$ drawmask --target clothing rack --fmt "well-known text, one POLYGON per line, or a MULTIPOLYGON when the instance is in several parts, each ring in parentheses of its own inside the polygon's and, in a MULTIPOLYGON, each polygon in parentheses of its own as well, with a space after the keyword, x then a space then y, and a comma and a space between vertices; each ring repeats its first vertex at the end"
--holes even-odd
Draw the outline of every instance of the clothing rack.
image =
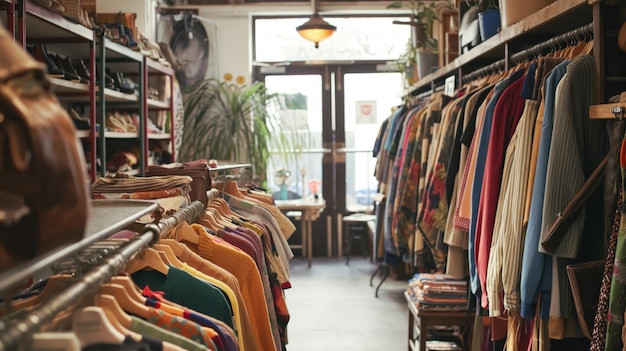
MULTIPOLYGON (((5 330, 0 324, 0 351, 15 349, 20 342, 25 341, 27 337, 38 331, 41 326, 51 321, 62 312, 74 306, 85 297, 93 296, 100 286, 108 281, 122 270, 131 259, 141 250, 157 242, 160 238, 162 233, 166 233, 183 222, 195 223, 204 211, 204 205, 199 201, 194 201, 189 205, 179 210, 171 216, 160 220, 158 224, 147 224, 140 235, 131 239, 111 253, 86 269, 85 273, 81 275, 59 293, 29 311, 27 315, 16 321, 5 324, 5 330)), ((208 191, 210 199, 214 199, 218 191, 208 191)))
MULTIPOLYGON (((588 24, 555 37, 514 54, 510 58, 511 63, 515 65, 531 61, 546 54, 577 43, 583 40, 588 40, 593 38, 593 24, 588 24)), ((504 70, 507 68, 507 62, 504 58, 489 65, 474 71, 468 74, 463 77, 463 83, 465 84, 480 78, 491 75, 504 70)))

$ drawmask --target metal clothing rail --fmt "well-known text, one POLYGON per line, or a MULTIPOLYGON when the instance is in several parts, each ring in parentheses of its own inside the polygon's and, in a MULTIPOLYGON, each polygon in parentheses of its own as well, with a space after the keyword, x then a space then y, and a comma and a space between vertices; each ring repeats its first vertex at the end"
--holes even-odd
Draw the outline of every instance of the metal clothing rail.
MULTIPOLYGON (((108 281, 122 270, 135 254, 158 241, 163 233, 166 233, 184 222, 192 223, 196 222, 204 211, 204 205, 199 201, 194 201, 189 205, 179 210, 171 216, 160 220, 158 224, 147 224, 140 235, 131 239, 87 271, 59 293, 32 309, 27 315, 16 321, 12 321, 4 325, 6 329, 0 324, 0 351, 16 349, 20 343, 39 330, 42 325, 51 321, 62 312, 74 306, 84 297, 94 295, 100 286, 108 281)), ((210 200, 219 195, 217 190, 213 189, 208 192, 210 200)))
MULTIPOLYGON (((593 24, 588 24, 566 33, 562 34, 514 54, 510 56, 510 61, 515 65, 531 61, 546 54, 580 42, 580 41, 593 38, 593 24)), ((505 59, 501 59, 489 65, 476 70, 468 74, 463 77, 463 83, 467 83, 472 81, 505 70, 507 61, 505 59)))
POLYGON ((99 287, 120 271, 130 260, 140 250, 159 239, 160 229, 155 225, 151 224, 146 226, 144 231, 139 237, 132 239, 118 251, 106 258, 98 265, 85 273, 82 277, 58 294, 35 307, 24 317, 14 323, 8 323, 8 328, 0 332, 0 350, 11 350, 16 348, 18 344, 37 331, 43 325, 51 321, 60 313, 73 306, 84 297, 95 294, 99 287))

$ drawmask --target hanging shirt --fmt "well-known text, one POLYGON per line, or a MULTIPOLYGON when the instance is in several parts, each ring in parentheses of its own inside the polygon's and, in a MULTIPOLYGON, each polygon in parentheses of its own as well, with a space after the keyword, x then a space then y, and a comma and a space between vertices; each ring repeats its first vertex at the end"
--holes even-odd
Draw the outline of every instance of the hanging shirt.
MULTIPOLYGON (((570 61, 566 60, 554 68, 546 79, 544 99, 544 114, 541 120, 541 131, 537 158, 529 217, 524 246, 520 290, 522 304, 521 309, 521 317, 526 318, 534 318, 537 299, 541 291, 541 319, 547 320, 549 316, 551 283, 552 279, 552 261, 538 251, 541 230, 543 202, 545 191, 546 172, 552 134, 554 105, 557 84, 565 74, 570 61)), ((536 122, 539 123, 539 117, 536 122)))
MULTIPOLYGON (((276 350, 276 345, 270 325, 268 310, 272 307, 267 304, 263 290, 260 274, 252 258, 242 252, 217 242, 216 238, 208 235, 202 226, 195 224, 191 226, 199 234, 199 242, 196 247, 200 256, 218 265, 232 273, 238 280, 242 294, 247 301, 248 299, 251 303, 247 305, 251 316, 257 326, 257 337, 259 347, 264 350, 276 350)), ((194 245, 188 242, 188 246, 193 249, 194 245)))
POLYGON ((489 257, 487 280, 487 295, 489 299, 490 316, 499 316, 501 303, 499 293, 504 292, 504 309, 519 314, 520 307, 519 286, 524 239, 525 234, 523 221, 525 196, 533 133, 539 105, 539 101, 532 96, 535 83, 536 63, 532 63, 528 70, 522 93, 529 91, 525 104, 524 111, 506 152, 505 166, 494 226, 492 246, 489 257))
POLYGON ((242 331, 241 335, 244 340, 244 347, 248 345, 256 345, 258 342, 254 336, 258 333, 254 331, 257 327, 253 324, 252 310, 247 306, 252 302, 248 300, 243 296, 238 280, 232 273, 210 261, 203 258, 191 250, 185 244, 179 259, 187 264, 203 273, 218 279, 226 284, 235 292, 240 308, 242 331))
POLYGON ((168 274, 164 275, 157 271, 140 270, 130 275, 133 280, 139 287, 149 286, 152 291, 163 291, 165 298, 173 302, 207 315, 212 316, 226 323, 229 327, 233 328, 232 311, 225 295, 216 287, 195 277, 188 273, 174 266, 169 266, 168 274))
MULTIPOLYGON (((501 185, 505 152, 522 114, 525 100, 520 97, 525 78, 520 70, 512 75, 513 79, 502 93, 494 107, 491 123, 490 134, 484 160, 484 170, 480 185, 480 194, 473 204, 478 204, 476 215, 476 226, 475 251, 478 274, 481 286, 483 308, 489 307, 486 285, 489 255, 491 244, 499 194, 501 185)), ((479 190, 474 187, 474 191, 479 190)), ((481 167, 479 162, 477 166, 481 167)))

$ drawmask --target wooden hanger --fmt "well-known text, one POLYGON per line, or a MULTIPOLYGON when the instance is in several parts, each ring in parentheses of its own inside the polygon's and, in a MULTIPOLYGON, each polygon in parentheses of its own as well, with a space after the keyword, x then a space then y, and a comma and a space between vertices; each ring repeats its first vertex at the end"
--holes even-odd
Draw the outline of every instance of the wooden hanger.
POLYGON ((217 222, 222 228, 225 227, 236 228, 236 225, 235 225, 231 222, 229 217, 225 216, 222 216, 216 209, 210 208, 205 209, 205 213, 213 216, 217 222))
POLYGON ((239 198, 244 198, 244 197, 239 190, 237 182, 238 181, 226 179, 224 181, 224 186, 223 190, 225 194, 226 193, 239 198))
POLYGON ((66 288, 71 281, 73 277, 69 275, 54 275, 49 277, 44 288, 41 293, 35 296, 11 302, 12 309, 18 310, 34 306, 39 304, 45 299, 61 291, 66 288))
POLYGON ((124 342, 125 336, 114 328, 111 323, 106 317, 106 315, 102 308, 93 306, 90 306, 74 312, 72 316, 72 330, 77 336, 80 341, 82 347, 99 343, 111 343, 120 345, 124 342))
POLYGON ((181 256, 184 250, 184 245, 177 241, 173 239, 162 239, 157 243, 160 245, 165 246, 169 246, 172 251, 177 258, 181 256))
POLYGON ((107 318, 111 323, 114 328, 124 335, 129 335, 133 340, 138 341, 142 339, 141 335, 130 330, 129 331, 132 321, 131 317, 120 307, 116 299, 111 295, 101 294, 96 296, 95 305, 102 308, 107 318))
POLYGON ((167 257, 167 259, 171 264, 173 266, 180 268, 184 267, 185 264, 181 261, 178 258, 171 247, 165 244, 161 244, 160 242, 153 246, 154 249, 158 251, 160 255, 163 255, 167 257))
POLYGON ((129 296, 131 298, 136 301, 143 303, 145 301, 145 297, 142 294, 141 290, 128 275, 119 275, 111 278, 110 283, 122 286, 125 290, 129 296))
POLYGON ((149 307, 145 305, 145 298, 140 302, 133 299, 130 296, 126 291, 123 286, 116 284, 103 284, 99 290, 99 294, 109 295, 113 296, 118 303, 121 308, 128 313, 138 316, 144 319, 147 319, 149 312, 149 307))
POLYGON ((224 199, 220 198, 216 198, 211 204, 217 204, 226 214, 227 212, 227 217, 239 217, 239 215, 231 209, 229 205, 224 199))
POLYGON ((198 245, 199 241, 199 236, 197 232, 188 224, 184 223, 178 230, 175 235, 175 240, 179 242, 187 242, 198 245))
POLYGON ((124 270, 126 273, 131 274, 144 269, 150 269, 155 270, 167 276, 169 270, 168 266, 155 250, 150 248, 146 248, 128 263, 124 270))
POLYGON ((589 109, 589 119, 609 119, 622 120, 626 119, 626 92, 621 92, 618 102, 614 103, 601 104, 591 105, 589 109))

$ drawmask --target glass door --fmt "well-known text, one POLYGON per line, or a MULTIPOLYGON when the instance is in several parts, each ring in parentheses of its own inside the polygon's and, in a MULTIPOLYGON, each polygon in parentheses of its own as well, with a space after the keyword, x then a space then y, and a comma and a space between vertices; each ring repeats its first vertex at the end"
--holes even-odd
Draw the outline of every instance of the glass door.
POLYGON ((268 185, 276 199, 312 196, 314 188, 317 184, 318 193, 326 202, 326 207, 321 218, 314 223, 314 232, 323 232, 325 235, 313 235, 313 248, 316 255, 342 255, 342 217, 350 213, 371 211, 377 186, 374 174, 375 160, 372 154, 373 147, 380 125, 391 113, 391 108, 401 103, 402 89, 402 74, 395 72, 376 72, 376 64, 338 64, 334 65, 312 65, 277 67, 257 67, 256 78, 265 82, 269 92, 278 94, 281 100, 295 102, 281 105, 281 123, 288 123, 300 130, 307 127, 310 134, 310 143, 298 156, 286 160, 278 155, 273 156, 267 175, 268 185), (275 177, 282 170, 289 173, 286 183, 286 194, 280 190, 283 177, 275 177))

